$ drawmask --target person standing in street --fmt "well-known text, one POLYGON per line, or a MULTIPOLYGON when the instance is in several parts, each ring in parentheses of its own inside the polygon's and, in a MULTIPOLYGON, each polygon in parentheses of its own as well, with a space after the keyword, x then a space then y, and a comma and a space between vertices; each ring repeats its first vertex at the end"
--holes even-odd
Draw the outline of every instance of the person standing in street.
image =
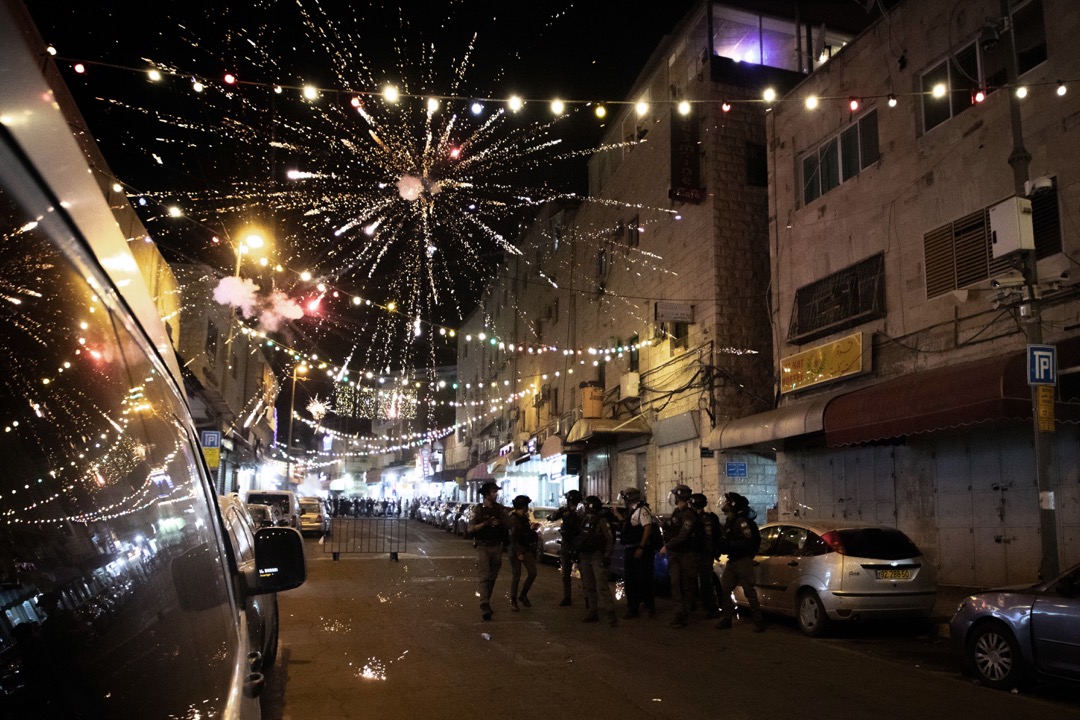
POLYGON ((721 578, 721 618, 716 629, 731 629, 735 612, 732 591, 737 586, 741 587, 750 606, 755 632, 763 632, 765 627, 755 586, 754 558, 760 546, 760 532, 755 522, 756 514, 750 507, 748 499, 740 494, 729 492, 724 495, 721 510, 725 516, 724 537, 721 550, 729 556, 721 578))
POLYGON ((698 559, 697 580, 700 600, 705 611, 705 619, 715 619, 720 617, 712 563, 719 555, 718 550, 723 532, 721 522, 716 514, 707 510, 708 498, 702 493, 695 493, 690 496, 690 505, 699 515, 703 536, 698 559))
POLYGON ((690 613, 693 604, 702 533, 700 527, 701 523, 697 513, 688 503, 693 490, 687 486, 680 484, 674 487, 669 498, 669 503, 674 503, 675 507, 664 533, 665 544, 661 552, 668 555, 673 599, 677 606, 676 614, 670 624, 673 628, 689 626, 690 613))
POLYGON ((477 557, 480 604, 483 620, 490 620, 493 614, 490 602, 495 582, 501 567, 503 549, 509 538, 509 514, 504 506, 496 502, 500 487, 492 480, 481 484, 480 493, 482 501, 473 507, 469 523, 469 529, 474 539, 477 557))
POLYGON ((638 618, 641 606, 649 618, 655 617, 654 574, 654 553, 653 544, 658 538, 653 537, 654 533, 659 533, 659 529, 653 522, 653 517, 638 488, 632 487, 623 490, 620 495, 626 509, 621 538, 625 549, 624 576, 624 585, 627 602, 627 608, 624 619, 638 618))
POLYGON ((532 606, 527 594, 537 575, 537 554, 538 536, 536 530, 531 526, 528 509, 532 499, 525 495, 517 495, 512 502, 512 510, 510 514, 510 543, 509 556, 512 573, 511 580, 511 610, 515 612, 519 611, 519 604, 527 608, 532 606), (527 575, 519 596, 518 591, 521 577, 521 571, 523 564, 526 569, 527 575))
POLYGON ((580 533, 576 538, 583 589, 586 596, 588 611, 582 622, 598 622, 601 610, 613 628, 619 624, 614 609, 614 598, 608 582, 608 573, 614 541, 608 520, 603 515, 603 504, 598 496, 588 496, 585 500, 585 512, 580 533))
POLYGON ((577 559, 577 552, 575 548, 575 541, 581 529, 582 517, 579 507, 582 502, 582 495, 579 490, 573 489, 565 493, 566 504, 557 509, 550 519, 554 521, 561 521, 560 534, 561 538, 560 551, 560 568, 563 590, 563 597, 558 604, 562 607, 569 607, 572 603, 572 568, 577 559))

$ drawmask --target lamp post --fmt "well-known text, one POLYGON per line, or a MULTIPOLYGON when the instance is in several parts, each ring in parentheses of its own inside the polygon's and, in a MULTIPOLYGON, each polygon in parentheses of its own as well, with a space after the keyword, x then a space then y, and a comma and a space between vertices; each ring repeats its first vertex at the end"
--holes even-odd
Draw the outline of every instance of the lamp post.
POLYGON ((286 453, 287 458, 286 487, 290 482, 291 478, 292 456, 293 421, 295 397, 295 393, 298 374, 306 374, 308 367, 305 363, 301 362, 293 367, 292 378, 292 384, 290 402, 290 407, 286 453))
MULTIPOLYGON (((1040 580, 1047 581, 1056 576, 1059 570, 1055 499, 1050 476, 1050 461, 1051 451, 1050 434, 1041 427, 1039 415, 1039 386, 1031 385, 1035 461, 1035 470, 1039 504, 1041 544, 1040 580)), ((1007 161, 1013 170, 1014 190, 1019 197, 1025 195, 1031 156, 1024 146, 1021 111, 1015 91, 1018 80, 1015 34, 1009 0, 1001 0, 1000 6, 1003 20, 1007 25, 1007 81, 1009 90, 1009 110, 1013 148, 1007 161)), ((1026 320, 1025 329, 1028 345, 1038 345, 1043 343, 1041 312, 1039 294, 1036 250, 1032 249, 1021 252, 1022 272, 1024 280, 1025 301, 1021 308, 1021 319, 1026 320)))

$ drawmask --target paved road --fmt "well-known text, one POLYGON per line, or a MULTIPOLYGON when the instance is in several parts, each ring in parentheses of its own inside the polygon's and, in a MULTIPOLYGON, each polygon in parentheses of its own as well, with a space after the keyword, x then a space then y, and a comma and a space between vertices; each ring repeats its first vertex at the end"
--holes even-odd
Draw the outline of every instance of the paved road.
POLYGON ((1034 695, 1000 693, 973 685, 955 671, 946 640, 935 636, 933 627, 844 632, 827 640, 805 639, 790 622, 776 621, 760 636, 745 623, 726 633, 699 619, 686 629, 669 629, 670 600, 661 599, 656 620, 623 621, 618 628, 580 622, 585 609, 556 607, 562 592, 555 567, 544 566, 531 594, 534 608, 511 614, 508 604, 509 567, 505 562, 495 591, 500 599, 493 621, 482 622, 475 597, 474 559, 470 543, 425 525, 409 522, 409 551, 393 563, 385 556, 344 556, 336 563, 309 539, 309 580, 303 587, 280 595, 281 641, 278 662, 264 694, 264 720, 502 717, 523 719, 580 717, 595 720, 638 718, 704 719, 823 718, 965 717, 992 720, 1076 715, 1080 704, 1069 692, 1041 692, 1034 695))

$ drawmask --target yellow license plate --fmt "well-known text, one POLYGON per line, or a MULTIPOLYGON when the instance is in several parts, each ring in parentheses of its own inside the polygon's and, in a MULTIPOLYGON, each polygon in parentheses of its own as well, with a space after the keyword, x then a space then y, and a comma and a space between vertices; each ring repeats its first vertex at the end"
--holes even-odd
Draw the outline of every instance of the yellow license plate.
POLYGON ((911 571, 907 569, 890 569, 888 570, 879 570, 877 575, 878 579, 885 580, 907 580, 911 578, 911 571))

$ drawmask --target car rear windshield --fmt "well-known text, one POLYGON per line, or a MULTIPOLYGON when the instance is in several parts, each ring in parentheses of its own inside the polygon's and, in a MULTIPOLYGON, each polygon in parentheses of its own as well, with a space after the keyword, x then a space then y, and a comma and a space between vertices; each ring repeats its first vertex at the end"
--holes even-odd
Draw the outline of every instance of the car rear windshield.
POLYGON ((849 556, 886 560, 895 560, 915 557, 922 554, 916 545, 900 530, 891 528, 861 528, 840 530, 839 534, 843 544, 845 554, 849 556))
POLYGON ((289 513, 289 502, 287 496, 277 495, 264 495, 252 494, 248 496, 248 502, 267 505, 275 507, 283 514, 289 513))
POLYGON ((315 503, 301 503, 300 506, 302 514, 319 514, 321 510, 320 506, 315 503))

